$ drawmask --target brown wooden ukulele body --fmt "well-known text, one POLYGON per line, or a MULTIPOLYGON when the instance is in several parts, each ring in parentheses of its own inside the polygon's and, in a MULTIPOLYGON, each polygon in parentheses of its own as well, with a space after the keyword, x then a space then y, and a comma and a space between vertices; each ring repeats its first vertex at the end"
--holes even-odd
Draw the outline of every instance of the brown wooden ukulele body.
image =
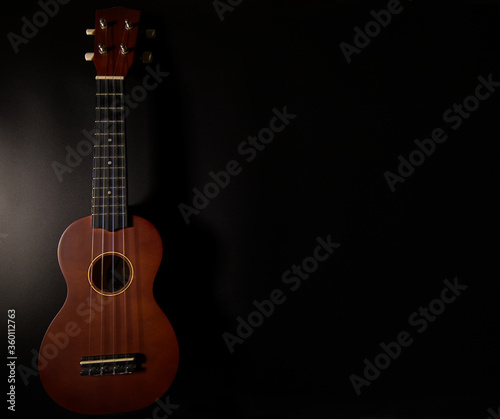
POLYGON ((46 392, 62 406, 72 411, 87 414, 106 414, 132 411, 148 406, 165 393, 175 376, 178 364, 178 343, 171 324, 156 302, 153 296, 153 282, 162 257, 162 243, 157 230, 147 221, 139 217, 133 217, 131 226, 112 232, 97 228, 91 228, 91 216, 76 221, 67 228, 60 240, 58 250, 59 263, 67 284, 67 297, 64 305, 49 327, 40 348, 39 373, 46 392), (110 261, 116 265, 116 278, 106 277, 114 268, 108 265, 110 261), (129 353, 135 360, 127 367, 129 353))

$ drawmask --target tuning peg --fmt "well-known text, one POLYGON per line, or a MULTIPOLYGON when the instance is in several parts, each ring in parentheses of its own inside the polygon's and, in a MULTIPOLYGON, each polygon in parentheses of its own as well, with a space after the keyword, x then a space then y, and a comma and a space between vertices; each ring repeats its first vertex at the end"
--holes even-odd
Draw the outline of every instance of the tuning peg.
POLYGON ((126 45, 122 43, 121 45, 120 43, 120 53, 124 55, 125 55, 129 53, 129 49, 126 45))
POLYGON ((146 38, 151 39, 156 37, 156 30, 154 29, 147 29, 146 31, 145 29, 145 34, 146 38))
POLYGON ((95 29, 86 29, 86 35, 93 36, 95 35, 95 29))
POLYGON ((141 58, 142 62, 146 64, 147 64, 151 63, 153 59, 153 55, 151 51, 146 51, 142 54, 141 58))
POLYGON ((94 53, 93 52, 89 52, 85 54, 85 60, 88 61, 93 61, 94 55, 94 53))

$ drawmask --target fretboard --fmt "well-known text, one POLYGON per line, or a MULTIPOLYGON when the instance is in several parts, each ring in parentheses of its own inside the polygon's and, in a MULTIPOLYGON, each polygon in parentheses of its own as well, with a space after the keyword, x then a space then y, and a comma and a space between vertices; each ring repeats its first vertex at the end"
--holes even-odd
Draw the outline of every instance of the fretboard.
POLYGON ((98 78, 97 82, 95 130, 95 137, 93 159, 92 206, 92 228, 101 228, 109 231, 113 231, 127 227, 127 185, 126 162, 125 125, 125 114, 123 88, 123 78, 98 78))

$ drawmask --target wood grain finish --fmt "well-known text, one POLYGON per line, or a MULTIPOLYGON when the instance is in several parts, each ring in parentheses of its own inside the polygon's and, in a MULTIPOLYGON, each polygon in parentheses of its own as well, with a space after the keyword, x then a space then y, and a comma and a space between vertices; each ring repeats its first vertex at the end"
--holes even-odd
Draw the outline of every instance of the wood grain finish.
POLYGON ((126 76, 133 63, 135 54, 138 28, 141 12, 137 10, 128 9, 120 7, 113 7, 113 8, 97 10, 95 21, 95 34, 94 55, 93 59, 98 76, 126 76), (120 48, 121 43, 127 48, 128 52, 125 54, 121 53, 120 48), (125 22, 126 20, 130 21, 131 29, 126 29, 125 22), (106 50, 105 54, 101 52, 99 46, 103 46, 106 50), (101 27, 100 20, 104 18, 105 27, 101 27))
POLYGON ((62 406, 74 412, 88 414, 104 414, 128 412, 148 406, 165 393, 175 376, 178 364, 178 343, 171 324, 156 302, 153 296, 153 282, 162 257, 162 246, 159 234, 150 223, 139 217, 132 217, 132 226, 114 232, 91 228, 91 216, 76 221, 67 228, 59 241, 58 260, 68 286, 67 298, 64 305, 49 327, 40 348, 39 371, 43 385, 49 395, 62 406), (134 275, 129 286, 124 292, 111 296, 101 295, 90 286, 88 276, 89 266, 98 255, 108 252, 117 252, 126 256, 133 267, 134 275), (82 356, 107 355, 121 353, 140 353, 144 355, 143 370, 129 374, 100 376, 80 376, 80 360, 82 356))

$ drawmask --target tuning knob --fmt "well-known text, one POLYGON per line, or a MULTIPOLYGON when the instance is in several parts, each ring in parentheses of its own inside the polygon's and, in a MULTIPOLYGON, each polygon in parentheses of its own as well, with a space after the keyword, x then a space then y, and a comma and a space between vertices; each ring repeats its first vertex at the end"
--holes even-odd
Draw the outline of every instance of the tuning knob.
POLYGON ((156 37, 156 30, 154 29, 147 29, 146 31, 145 29, 145 34, 146 38, 147 38, 151 39, 156 37))
POLYGON ((86 29, 86 35, 93 36, 95 35, 95 29, 86 29))
POLYGON ((124 55, 125 55, 129 53, 129 49, 126 45, 122 43, 121 45, 120 43, 120 53, 124 55))
POLYGON ((146 64, 147 64, 151 63, 153 59, 153 55, 151 51, 146 51, 142 54, 141 58, 142 62, 146 64))
POLYGON ((93 61, 94 55, 94 53, 93 52, 89 52, 85 54, 85 60, 88 61, 93 61))

